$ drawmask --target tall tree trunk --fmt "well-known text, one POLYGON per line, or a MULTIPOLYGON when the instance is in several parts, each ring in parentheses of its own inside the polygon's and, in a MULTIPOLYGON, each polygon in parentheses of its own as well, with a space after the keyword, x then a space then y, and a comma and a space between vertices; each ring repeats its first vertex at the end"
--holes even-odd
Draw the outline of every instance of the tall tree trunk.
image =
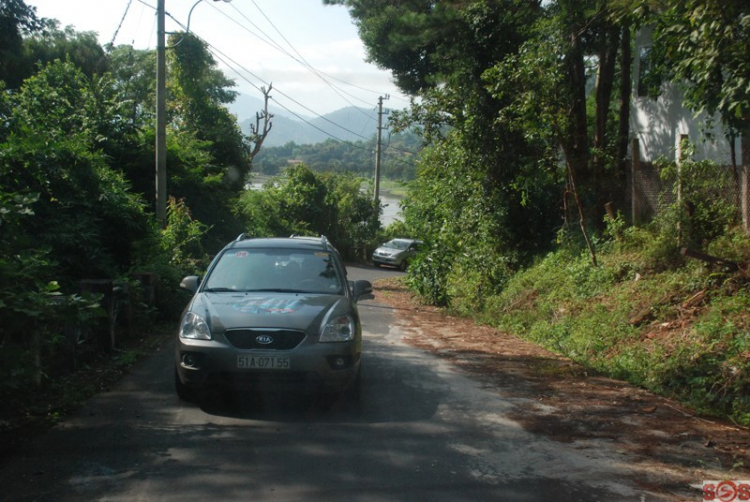
POLYGON ((568 77, 568 88, 570 103, 570 120, 567 133, 563 140, 568 143, 563 149, 566 155, 569 166, 574 176, 579 182, 579 188, 586 190, 591 189, 591 178, 589 166, 589 150, 586 105, 586 79, 584 57, 584 52, 579 35, 580 30, 574 25, 571 30, 570 48, 566 58, 568 77))
POLYGON ((593 142, 594 152, 592 160, 593 189, 595 190, 597 203, 596 213, 598 216, 603 209, 603 204, 608 201, 609 196, 604 184, 604 176, 605 164, 607 156, 605 152, 607 148, 607 124, 614 85, 617 56, 619 44, 619 27, 607 24, 602 28, 599 55, 599 65, 595 92, 596 108, 594 140, 593 142))
POLYGON ((623 184, 627 177, 629 166, 627 159, 630 131, 629 125, 630 113, 630 105, 632 94, 632 61, 631 38, 630 26, 626 23, 622 28, 622 34, 620 40, 620 67, 621 71, 620 84, 620 97, 617 158, 620 172, 619 176, 623 184))
POLYGON ((750 233, 750 122, 745 127, 741 137, 742 174, 741 204, 743 220, 743 227, 746 233, 750 233))

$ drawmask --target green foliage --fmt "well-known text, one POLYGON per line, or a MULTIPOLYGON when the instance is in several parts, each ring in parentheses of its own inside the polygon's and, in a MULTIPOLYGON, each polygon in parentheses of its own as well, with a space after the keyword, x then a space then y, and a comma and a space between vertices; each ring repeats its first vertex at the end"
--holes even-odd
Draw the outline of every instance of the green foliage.
POLYGON ((161 244, 164 251, 169 258, 169 263, 182 270, 187 274, 199 274, 206 269, 209 263, 209 258, 203 247, 202 240, 207 231, 207 227, 199 221, 193 219, 183 200, 178 201, 172 197, 169 198, 167 212, 167 226, 162 232, 161 244))
POLYGON ((750 33, 750 6, 743 0, 670 0, 663 3, 658 12, 647 17, 647 21, 655 23, 654 47, 657 51, 662 69, 673 81, 682 83, 685 91, 685 104, 695 111, 719 112, 724 124, 734 131, 744 131, 750 121, 750 57, 746 48, 750 33))
MULTIPOLYGON (((664 241, 675 239, 671 231, 663 238, 659 225, 646 228, 619 228, 616 239, 599 248, 600 267, 592 267, 584 255, 567 248, 548 255, 511 278, 502 292, 487 299, 485 307, 473 313, 475 317, 569 357, 596 371, 625 380, 679 400, 705 414, 726 417, 744 424, 750 423, 750 400, 746 399, 750 385, 750 365, 747 358, 750 341, 750 292, 746 276, 741 273, 732 274, 709 268, 701 262, 665 261, 662 250, 664 241), (695 306, 685 306, 696 296, 705 300, 695 306)), ((750 258, 746 235, 739 230, 726 233, 710 244, 709 249, 721 249, 722 254, 743 262, 750 258)))
POLYGON ((704 241, 710 241, 721 235, 732 225, 736 223, 738 213, 734 202, 730 196, 734 191, 735 186, 730 170, 710 161, 700 161, 684 160, 678 168, 674 162, 662 166, 662 179, 673 183, 673 198, 675 202, 667 207, 659 217, 663 220, 671 220, 675 228, 679 227, 681 235, 681 244, 689 247, 698 248, 702 247, 704 241))
MULTIPOLYGON (((494 186, 481 163, 483 159, 465 147, 459 134, 450 133, 443 142, 425 150, 418 177, 409 187, 409 195, 402 201, 402 211, 411 236, 428 242, 430 246, 410 268, 410 282, 426 300, 442 305, 448 305, 463 310, 502 288, 514 269, 530 257, 536 247, 527 240, 536 240, 539 236, 527 237, 539 228, 528 220, 541 214, 537 201, 550 187, 544 183, 525 188, 524 192, 494 186), (525 217, 528 224, 522 231, 516 223, 525 217), (519 200, 522 196, 529 202, 525 208, 519 200)), ((541 226, 547 222, 536 222, 541 226)))
POLYGON ((211 156, 212 162, 202 166, 208 175, 221 175, 228 191, 237 191, 243 187, 250 168, 248 157, 249 147, 239 128, 235 118, 224 105, 233 101, 237 93, 228 89, 236 84, 230 80, 216 67, 216 63, 204 42, 188 33, 178 33, 170 36, 170 44, 173 48, 169 53, 171 64, 170 69, 174 78, 170 81, 169 122, 173 128, 188 131, 197 139, 206 142, 205 147, 211 156))
MULTIPOLYGON (((549 246, 559 218, 558 204, 564 179, 559 168, 557 144, 549 145, 545 133, 521 128, 506 113, 514 98, 529 85, 512 79, 511 84, 499 91, 503 78, 492 79, 491 70, 531 46, 525 43, 534 37, 537 20, 547 14, 540 4, 507 0, 495 2, 475 1, 458 4, 447 2, 432 4, 415 2, 344 0, 357 23, 370 57, 379 64, 392 70, 399 87, 422 98, 408 112, 395 114, 391 124, 397 131, 419 130, 430 148, 422 153, 418 171, 403 205, 403 215, 411 236, 429 242, 429 247, 411 267, 410 282, 426 300, 464 310, 482 302, 483 294, 500 290, 514 268, 549 246)), ((545 54, 548 61, 560 60, 559 54, 545 54)), ((545 89, 544 84, 532 79, 536 89, 545 89)))
POLYGON ((303 163, 286 169, 283 177, 272 178, 264 185, 263 190, 250 190, 245 192, 240 199, 239 213, 245 223, 245 232, 253 236, 324 235, 332 241, 346 259, 362 258, 362 251, 371 246, 371 242, 377 235, 378 225, 376 208, 371 198, 361 191, 361 180, 349 174, 337 174, 331 173, 317 174, 303 163))
POLYGON ((22 35, 39 32, 47 26, 47 22, 37 17, 35 7, 29 6, 22 0, 3 0, 0 4, 0 80, 6 83, 11 88, 17 88, 25 76, 21 70, 24 64, 23 59, 20 54, 23 43, 22 35))
POLYGON ((77 32, 71 27, 59 28, 55 20, 49 27, 42 32, 26 39, 23 45, 23 67, 19 69, 18 77, 20 82, 32 76, 35 72, 35 66, 43 67, 57 60, 62 61, 70 60, 88 79, 93 79, 98 75, 102 75, 107 69, 108 63, 103 46, 99 45, 96 32, 77 32))
POLYGON ((107 168, 101 155, 88 153, 83 144, 74 140, 63 139, 54 144, 35 136, 25 138, 19 135, 0 145, 0 171, 6 181, 4 189, 18 193, 39 193, 39 199, 34 208, 35 216, 25 222, 24 234, 35 237, 35 245, 54 250, 55 261, 66 271, 60 282, 69 286, 71 279, 85 277, 110 277, 130 266, 133 243, 146 233, 149 225, 140 200, 129 191, 127 184, 120 175, 107 168))
MULTIPOLYGON (((330 139, 320 143, 298 145, 292 142, 282 146, 266 147, 253 159, 255 168, 263 174, 276 175, 282 172, 292 162, 303 162, 316 172, 331 172, 342 173, 349 172, 366 177, 371 177, 374 172, 374 152, 376 148, 375 139, 369 141, 345 142, 330 139)), ((405 181, 409 181, 415 178, 418 153, 421 148, 421 139, 414 134, 408 133, 392 134, 384 150, 381 165, 381 176, 405 181)))

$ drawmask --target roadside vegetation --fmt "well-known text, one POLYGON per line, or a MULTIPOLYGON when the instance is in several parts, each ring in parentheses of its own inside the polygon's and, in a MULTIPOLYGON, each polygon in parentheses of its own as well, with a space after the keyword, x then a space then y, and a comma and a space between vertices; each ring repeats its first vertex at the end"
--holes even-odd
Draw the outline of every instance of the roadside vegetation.
MULTIPOLYGON (((489 261, 483 272, 467 273, 456 263, 442 262, 448 273, 442 276, 444 282, 438 285, 424 269, 435 270, 434 256, 428 253, 417 258, 406 280, 426 303, 443 305, 451 313, 467 317, 531 341, 579 363, 590 373, 621 379, 679 401, 703 415, 724 418, 745 426, 750 425, 750 238, 738 223, 735 202, 705 196, 727 184, 729 173, 710 163, 684 162, 682 203, 665 204, 659 217, 644 226, 628 226, 621 215, 605 218, 606 228, 592 239, 598 266, 592 266, 589 250, 575 228, 561 228, 555 248, 514 271, 501 268, 494 285, 486 281, 493 262, 489 261)), ((672 176, 674 167, 664 166, 664 177, 672 176)))
MULTIPOLYGON (((409 266, 408 285, 425 301, 506 330, 575 359, 590 368, 678 398, 700 411, 750 425, 748 238, 735 200, 724 197, 730 185, 740 194, 737 161, 733 169, 691 160, 687 143, 681 169, 665 163, 662 170, 665 198, 653 222, 637 225, 627 217, 633 37, 642 26, 653 26, 654 48, 644 91, 657 96, 665 82, 679 82, 691 111, 705 111, 722 125, 728 143, 750 131, 750 54, 750 12, 744 0, 685 0, 619 2, 496 0, 420 2, 356 0, 323 0, 348 6, 372 62, 391 70, 399 87, 416 98, 410 109, 391 114, 390 129, 399 134, 401 155, 386 158, 384 187, 394 191, 406 186, 402 206, 403 221, 381 229, 371 195, 371 144, 263 147, 263 130, 245 137, 225 105, 234 99, 233 83, 220 72, 208 46, 193 34, 172 33, 168 55, 167 163, 169 200, 166 223, 154 219, 154 52, 98 45, 94 34, 60 29, 54 21, 40 19, 22 0, 0 1, 5 30, 0 39, 0 346, 0 397, 6 413, 35 414, 34 400, 49 390, 77 401, 95 388, 70 378, 101 360, 129 365, 140 352, 125 342, 170 329, 187 299, 178 286, 181 276, 203 272, 213 254, 237 235, 327 234, 347 260, 366 260, 376 245, 392 237, 414 237, 426 242, 426 250, 409 266), (115 288, 127 288, 127 317, 114 325, 111 295, 115 288), (98 355, 80 360, 75 355, 79 340, 94 340, 98 355), (80 287, 82 281, 105 281, 110 291, 93 293, 80 287), (264 175, 263 190, 246 190, 254 172, 264 175), (680 254, 685 247, 694 255, 721 258, 709 262, 680 254), (680 199, 672 191, 680 180, 680 199)), ((68 405, 44 412, 54 419, 68 405)))
POLYGON ((720 1, 522 2, 512 0, 429 3, 326 0, 348 6, 373 62, 392 70, 399 87, 420 97, 410 110, 394 115, 392 127, 417 130, 425 140, 416 175, 403 202, 404 234, 424 240, 428 247, 410 266, 407 282, 422 301, 512 332, 583 363, 591 371, 622 378, 679 400, 704 413, 750 425, 750 354, 748 350, 748 238, 734 194, 740 194, 738 162, 750 162, 736 157, 729 167, 691 160, 689 145, 683 145, 682 171, 666 163, 662 167, 663 200, 653 223, 630 221, 628 194, 630 103, 634 78, 639 77, 638 93, 656 99, 670 82, 684 92, 684 106, 695 112, 705 112, 723 127, 727 148, 738 136, 750 137, 750 58, 744 48, 750 36, 750 13, 746 1, 720 1), (654 42, 647 69, 639 76, 632 75, 633 39, 643 27, 651 28, 654 42), (681 249, 722 258, 724 265, 682 256, 681 249))
POLYGON ((168 52, 167 175, 168 197, 166 222, 154 218, 155 71, 154 51, 136 51, 130 46, 100 47, 94 34, 59 28, 55 20, 40 19, 22 0, 0 1, 0 16, 6 29, 0 37, 0 320, 0 432, 26 420, 54 421, 99 390, 172 332, 189 295, 178 287, 183 276, 204 273, 212 255, 241 233, 258 236, 301 234, 330 236, 345 257, 360 258, 378 237, 377 207, 370 196, 359 191, 363 181, 351 173, 319 172, 300 164, 267 181, 264 191, 246 191, 254 156, 263 141, 262 133, 245 136, 224 105, 234 99, 233 83, 220 72, 206 45, 192 34, 172 33, 168 52))
POLYGON ((453 308, 480 321, 530 340, 580 363, 591 372, 625 380, 665 396, 675 398, 704 415, 728 418, 738 424, 750 425, 750 279, 747 268, 750 263, 750 244, 744 231, 734 228, 714 239, 707 247, 709 252, 742 264, 742 269, 686 258, 680 255, 674 233, 652 225, 645 228, 630 228, 616 239, 603 240, 598 244, 599 267, 592 267, 587 253, 579 247, 566 246, 545 256, 532 266, 514 275, 500 294, 488 296, 478 306, 473 299, 454 298, 453 308))
MULTIPOLYGON (((356 175, 371 178, 375 168, 375 159, 373 153, 376 149, 376 138, 374 137, 368 141, 353 142, 330 139, 320 143, 298 145, 292 141, 282 146, 265 147, 260 151, 255 160, 257 172, 269 175, 280 175, 292 163, 304 163, 316 172, 352 173, 356 175)), ((408 131, 393 135, 383 140, 383 160, 381 168, 383 178, 412 181, 416 175, 416 168, 422 141, 421 137, 408 131)))

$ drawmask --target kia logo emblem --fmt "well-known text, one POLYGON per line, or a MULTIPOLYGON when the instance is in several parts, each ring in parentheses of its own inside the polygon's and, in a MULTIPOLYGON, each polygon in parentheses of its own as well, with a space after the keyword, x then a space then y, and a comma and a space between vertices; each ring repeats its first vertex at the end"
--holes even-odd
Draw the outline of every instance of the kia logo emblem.
POLYGON ((273 337, 272 337, 268 335, 261 335, 256 337, 256 341, 260 344, 266 345, 270 344, 274 341, 273 337))

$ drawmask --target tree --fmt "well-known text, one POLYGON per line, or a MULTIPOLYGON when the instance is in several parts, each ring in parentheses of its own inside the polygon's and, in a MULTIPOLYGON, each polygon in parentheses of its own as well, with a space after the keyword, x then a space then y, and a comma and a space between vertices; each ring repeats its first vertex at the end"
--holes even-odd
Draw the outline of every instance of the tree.
POLYGON ((23 0, 1 0, 0 5, 0 80, 4 81, 9 88, 17 88, 25 76, 19 68, 22 62, 21 49, 23 42, 23 35, 39 32, 47 26, 47 21, 37 17, 36 8, 26 5, 23 0))
POLYGON ((247 233, 256 237, 299 235, 325 235, 333 242, 345 258, 361 257, 361 249, 376 236, 379 225, 375 216, 379 210, 368 195, 361 191, 361 180, 349 174, 317 173, 305 164, 298 164, 285 170, 283 175, 268 181, 261 190, 249 190, 242 195, 240 201, 240 212, 243 216, 247 233))
MULTIPOLYGON (((421 98, 407 113, 394 114, 393 126, 396 131, 416 129, 439 154, 423 156, 409 199, 420 211, 406 211, 407 222, 413 226, 418 237, 439 243, 440 252, 449 256, 465 254, 477 257, 491 249, 496 255, 485 257, 492 261, 504 254, 508 261, 518 264, 549 244, 555 219, 548 218, 550 201, 558 198, 551 191, 556 181, 539 159, 544 157, 544 145, 509 122, 501 119, 503 110, 513 102, 513 95, 494 94, 484 75, 498 64, 516 53, 534 33, 535 22, 545 13, 540 2, 506 0, 496 1, 443 1, 437 2, 352 0, 345 2, 358 27, 370 59, 382 67, 392 69, 399 87, 421 98), (482 229, 465 223, 480 215, 485 221, 482 229), (439 207, 453 207, 457 212, 445 218, 439 207), (448 152, 458 155, 463 166, 446 156, 448 152), (477 200, 477 207, 466 203, 477 200), (462 238, 445 238, 463 234, 462 238), (427 201, 440 200, 438 205, 427 201)), ((441 267, 437 274, 451 273, 441 267)), ((495 287, 501 287, 502 281, 495 281, 495 287)))
POLYGON ((109 62, 105 50, 99 45, 96 32, 78 32, 70 27, 59 29, 57 20, 48 21, 47 27, 44 31, 25 38, 22 51, 22 62, 19 66, 18 73, 15 77, 22 81, 34 74, 38 69, 55 60, 70 60, 85 75, 90 78, 104 74, 109 68, 109 62))
POLYGON ((184 129, 191 132, 198 140, 208 141, 214 162, 213 166, 206 166, 210 174, 223 173, 231 190, 240 190, 244 185, 250 168, 249 159, 249 147, 239 128, 235 117, 231 115, 224 105, 233 101, 237 93, 229 89, 235 85, 216 67, 216 63, 204 43, 190 33, 177 33, 170 36, 171 49, 170 53, 172 81, 170 88, 168 120, 173 129, 184 129))
MULTIPOLYGON (((604 203, 624 194, 623 168, 628 136, 629 30, 627 11, 617 3, 594 0, 560 0, 548 2, 443 0, 436 2, 360 0, 328 0, 348 6, 372 61, 392 70, 400 88, 421 98, 408 113, 396 115, 395 128, 417 127, 433 150, 423 158, 405 210, 406 220, 426 241, 434 240, 447 256, 483 256, 496 263, 519 263, 548 246, 557 223, 553 213, 574 206, 584 235, 589 243, 587 227, 592 222, 601 226, 604 203), (479 216, 485 221, 483 226, 468 224, 479 216), (444 214, 446 208, 454 208, 450 216, 444 214), (619 107, 612 106, 620 94, 619 107)), ((489 283, 501 287, 498 273, 483 274, 480 261, 449 259, 443 269, 436 254, 427 253, 422 267, 413 268, 414 281, 426 280, 434 285, 432 299, 450 299, 452 287, 475 272, 474 285, 480 289, 489 283)))
MULTIPOLYGON (((397 114, 393 124, 398 132, 417 124, 428 141, 441 139, 446 126, 460 131, 466 152, 476 156, 488 184, 504 188, 508 197, 505 204, 519 206, 523 195, 512 190, 519 174, 536 158, 536 147, 528 143, 522 135, 496 119, 506 103, 491 95, 482 77, 485 71, 515 52, 531 34, 530 29, 542 12, 539 2, 507 0, 490 2, 477 0, 471 2, 446 0, 441 2, 349 0, 337 2, 348 6, 366 46, 369 59, 382 67, 391 69, 399 86, 405 91, 421 97, 421 104, 414 105, 409 114, 397 114)), ((509 225, 523 234, 524 228, 508 221, 509 225)))
POLYGON ((128 182, 117 172, 109 168, 106 158, 101 152, 102 138, 109 137, 117 115, 114 111, 119 104, 116 98, 100 80, 91 82, 72 63, 58 61, 47 66, 35 76, 27 80, 16 95, 9 97, 11 114, 5 117, 9 134, 0 145, 0 170, 4 193, 39 197, 32 207, 35 216, 25 221, 25 234, 34 236, 39 247, 52 250, 60 267, 58 280, 68 285, 80 278, 116 277, 135 262, 137 242, 148 236, 151 230, 141 199, 129 190, 128 182))
POLYGON ((719 113, 729 132, 735 134, 746 130, 750 121, 750 56, 747 49, 750 39, 750 5, 744 0, 669 0, 661 3, 657 10, 642 9, 644 22, 654 22, 654 48, 665 72, 664 76, 682 85, 685 91, 685 104, 697 112, 704 110, 710 114, 719 113))

